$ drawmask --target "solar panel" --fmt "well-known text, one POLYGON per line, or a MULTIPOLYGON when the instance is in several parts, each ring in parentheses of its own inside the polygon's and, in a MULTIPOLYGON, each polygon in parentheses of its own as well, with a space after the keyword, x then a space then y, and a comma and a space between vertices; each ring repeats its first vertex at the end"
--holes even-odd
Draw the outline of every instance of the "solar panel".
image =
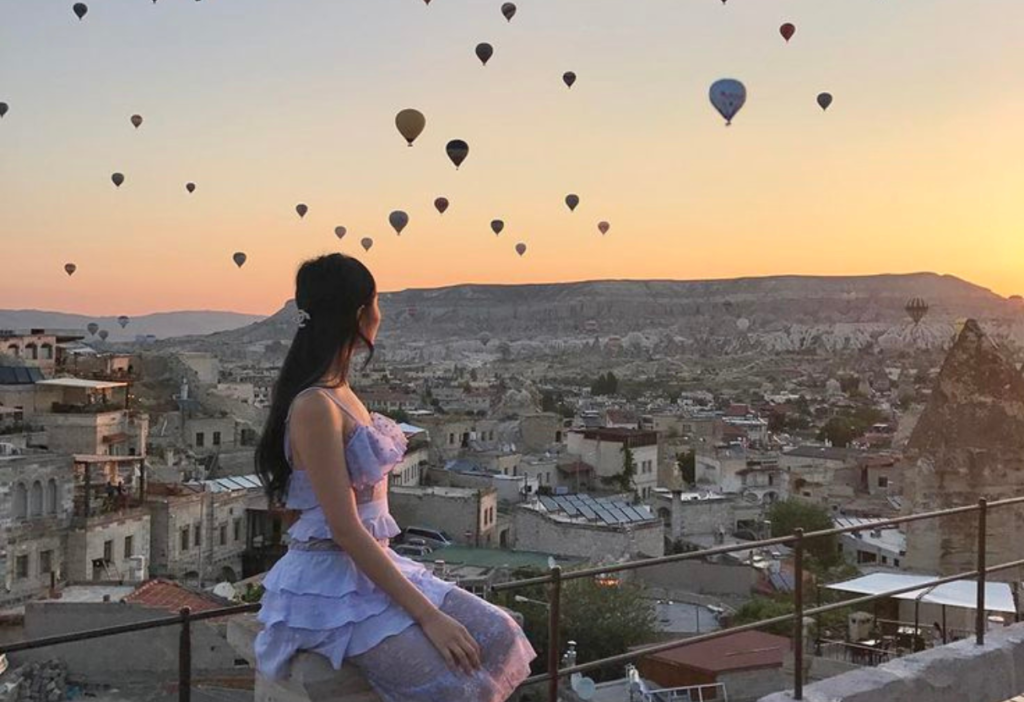
POLYGON ((612 516, 620 523, 627 523, 631 521, 631 519, 619 509, 612 507, 609 511, 612 516))
POLYGON ((631 506, 625 506, 620 509, 629 519, 631 521, 640 521, 644 519, 640 513, 636 509, 631 506))
POLYGON ((539 499, 541 503, 548 511, 555 512, 559 510, 559 506, 552 498, 545 496, 540 496, 539 499))
POLYGON ((653 513, 649 507, 645 505, 643 506, 638 506, 633 508, 641 515, 643 519, 650 519, 654 518, 653 513))
POLYGON ((596 510, 598 517, 605 523, 609 525, 618 525, 618 520, 608 512, 603 509, 599 509, 601 510, 596 510))
POLYGON ((580 514, 579 510, 576 506, 571 503, 564 503, 563 507, 566 513, 570 516, 576 516, 580 514))
POLYGON ((584 504, 581 504, 577 506, 582 515, 589 520, 596 520, 597 516, 595 512, 588 506, 584 504))

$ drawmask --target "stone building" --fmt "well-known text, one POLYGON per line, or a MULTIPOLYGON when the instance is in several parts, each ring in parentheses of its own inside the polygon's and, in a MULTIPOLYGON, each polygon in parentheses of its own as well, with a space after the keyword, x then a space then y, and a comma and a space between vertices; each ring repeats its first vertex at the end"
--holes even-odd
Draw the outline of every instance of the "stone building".
POLYGON ((9 330, 0 330, 0 354, 15 358, 28 365, 39 368, 45 374, 49 375, 54 369, 57 359, 57 336, 42 329, 33 329, 27 333, 19 333, 9 330))
MULTIPOLYGON (((1024 495, 1024 376, 974 319, 967 321, 944 361, 927 404, 909 440, 903 461, 904 511, 916 513, 978 503, 980 497, 996 500, 1024 495)), ((977 513, 969 513, 907 524, 907 566, 945 575, 974 570, 976 566, 977 537, 977 513)), ((1018 506, 990 510, 987 521, 987 557, 989 565, 1024 558, 1024 509, 1018 506)), ((996 580, 1019 580, 1021 576, 1019 569, 989 575, 996 580)))
POLYGON ((43 595, 52 586, 61 586, 67 576, 64 559, 67 532, 73 513, 72 461, 69 456, 39 452, 23 451, 16 455, 0 456, 0 551, 6 566, 0 574, 0 608, 43 595))
POLYGON ((635 466, 633 481, 637 493, 644 499, 649 499, 657 485, 658 447, 658 438, 655 432, 638 430, 597 428, 588 430, 574 430, 569 432, 567 440, 567 453, 577 456, 585 463, 593 467, 597 479, 610 478, 623 472, 626 449, 632 453, 635 466))
POLYGON ((391 486, 389 490, 390 511, 401 527, 418 526, 443 530, 457 543, 474 546, 490 546, 498 544, 497 523, 497 491, 493 488, 425 487, 413 487, 391 486))

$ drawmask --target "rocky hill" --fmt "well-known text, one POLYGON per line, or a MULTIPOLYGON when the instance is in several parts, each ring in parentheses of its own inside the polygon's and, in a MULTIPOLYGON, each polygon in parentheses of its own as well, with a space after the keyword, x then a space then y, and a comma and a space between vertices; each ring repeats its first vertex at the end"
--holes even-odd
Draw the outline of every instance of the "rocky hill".
MULTIPOLYGON (((624 350, 723 353, 770 351, 942 348, 952 340, 959 318, 983 319, 996 336, 1012 340, 1024 337, 1024 308, 985 289, 949 275, 921 274, 836 277, 786 276, 705 281, 608 281, 531 285, 464 285, 434 289, 412 289, 380 296, 385 320, 381 339, 392 348, 426 343, 461 350, 504 347, 504 351, 523 356, 556 348, 570 352, 595 345, 620 344, 624 350), (923 322, 913 324, 904 309, 909 298, 925 298, 931 307, 923 322)), ((291 301, 279 313, 253 325, 208 337, 204 341, 217 345, 251 344, 290 340, 295 328, 295 308, 291 301)))
POLYGON ((125 328, 121 329, 116 316, 91 316, 68 313, 37 310, 0 310, 0 329, 27 330, 33 328, 44 328, 50 330, 63 330, 85 334, 88 324, 95 323, 109 332, 109 342, 134 340, 137 335, 152 335, 159 339, 173 337, 208 334, 237 328, 261 320, 262 316, 220 311, 179 311, 149 314, 131 318, 125 328))

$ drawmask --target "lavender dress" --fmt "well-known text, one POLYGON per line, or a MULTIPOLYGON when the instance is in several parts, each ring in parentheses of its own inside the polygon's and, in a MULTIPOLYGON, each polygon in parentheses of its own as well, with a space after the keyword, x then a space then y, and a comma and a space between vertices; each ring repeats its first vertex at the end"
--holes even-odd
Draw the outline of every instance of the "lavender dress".
MULTIPOLYGON (((386 550, 397 567, 428 599, 466 627, 480 645, 484 665, 471 676, 452 672, 412 618, 359 570, 353 559, 336 545, 306 473, 295 465, 287 490, 286 506, 302 513, 288 532, 291 540, 288 552, 267 574, 259 619, 265 626, 254 642, 258 669, 267 678, 285 677, 290 659, 299 649, 323 654, 337 670, 346 659, 358 666, 381 697, 389 702, 414 702, 440 700, 504 701, 529 674, 529 662, 537 655, 514 620, 500 609, 450 583, 437 578, 421 564, 386 550)), ((363 526, 384 545, 400 531, 387 508, 387 475, 403 456, 407 442, 400 428, 388 418, 374 413, 370 425, 356 420, 333 394, 316 387, 305 390, 323 392, 352 418, 357 427, 345 441, 345 457, 363 526)), ((286 456, 293 461, 286 438, 286 456)))

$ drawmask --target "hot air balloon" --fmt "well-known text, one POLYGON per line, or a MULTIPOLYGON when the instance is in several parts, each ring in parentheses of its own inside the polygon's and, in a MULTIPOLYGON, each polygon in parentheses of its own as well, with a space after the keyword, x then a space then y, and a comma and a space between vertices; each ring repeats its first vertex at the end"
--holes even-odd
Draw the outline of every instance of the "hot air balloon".
POLYGON ((304 217, 308 211, 307 205, 301 203, 296 205, 295 209, 300 218, 304 217))
POLYGON ((446 151, 448 156, 455 166, 457 170, 469 154, 469 146, 465 141, 459 140, 450 140, 446 146, 446 151))
POLYGON ((527 247, 524 243, 516 243, 515 249, 519 256, 523 256, 526 251, 527 247))
POLYGON ((396 126, 402 137, 406 139, 408 146, 411 147, 416 138, 421 134, 425 126, 426 121, 424 115, 416 109, 402 109, 396 116, 395 121, 396 126))
POLYGON ((101 340, 105 342, 107 339, 109 335, 108 331, 104 329, 105 330, 100 330, 98 334, 101 340))
POLYGON ((501 219, 496 219, 491 221, 490 226, 495 235, 499 235, 504 228, 504 223, 501 219))
POLYGON ((746 88, 740 81, 733 79, 721 79, 712 84, 709 93, 710 100, 714 107, 726 119, 726 125, 730 125, 732 119, 744 105, 746 98, 746 88))
POLYGON ((196 185, 192 182, 188 182, 185 187, 188 193, 192 193, 196 190, 196 185))
POLYGON ((600 221, 597 226, 602 235, 606 234, 610 228, 610 224, 606 221, 600 221))
POLYGON ((571 88, 576 81, 577 76, 573 71, 568 71, 563 74, 563 81, 569 89, 571 88))
POLYGON ((361 241, 361 245, 364 249, 367 253, 372 247, 374 242, 373 242, 372 238, 368 237, 364 237, 361 241))
POLYGON ((5 102, 0 102, 0 118, 3 118, 9 110, 9 105, 5 102))
POLYGON ((118 323, 122 329, 126 327, 130 320, 128 316, 124 315, 118 316, 118 323))
POLYGON ((90 335, 96 336, 95 335, 99 328, 99 325, 94 322, 88 324, 86 328, 90 335))
POLYGON ((736 325, 740 331, 744 332, 748 330, 750 325, 750 321, 744 317, 737 318, 736 325))
POLYGON ((75 14, 78 18, 80 20, 84 18, 88 11, 88 7, 83 3, 75 3, 73 6, 73 10, 75 14))
POLYGON ((243 252, 235 252, 232 257, 233 260, 237 267, 240 268, 244 265, 247 259, 247 255, 243 252))
POLYGON ((475 51, 476 55, 484 67, 493 55, 493 47, 488 43, 481 43, 476 46, 475 51))
POLYGON ((487 332, 483 332, 479 334, 478 339, 485 348, 491 340, 491 335, 487 332))
POLYGON ((142 124, 143 120, 142 115, 135 114, 131 116, 130 120, 133 126, 137 129, 142 124))
POLYGON ((115 186, 119 188, 123 183, 125 179, 124 175, 118 172, 112 173, 111 179, 115 186))
POLYGON ((434 200, 434 205, 438 212, 442 215, 447 210, 449 206, 449 202, 447 198, 443 197, 439 197, 434 200))
POLYGON ((501 12, 508 22, 515 16, 517 9, 515 4, 511 2, 504 2, 501 7, 501 12))
POLYGON ((64 269, 67 275, 70 276, 74 274, 78 267, 73 263, 67 263, 64 265, 64 269))
POLYGON ((925 317, 929 310, 929 304, 922 298, 916 297, 909 300, 905 306, 905 311, 912 320, 915 325, 919 323, 925 317))
POLYGON ((346 227, 342 226, 337 226, 334 231, 337 238, 342 240, 347 233, 346 227))
POLYGON ((781 35, 787 43, 789 42, 792 37, 795 33, 796 29, 795 25, 789 22, 782 24, 779 30, 781 35))
POLYGON ((570 194, 565 197, 565 202, 570 211, 574 211, 579 203, 579 197, 575 194, 570 194))
POLYGON ((833 97, 830 93, 826 92, 821 92, 817 97, 817 102, 823 111, 828 109, 828 107, 833 103, 833 97))
POLYGON ((403 211, 398 210, 391 212, 388 218, 390 225, 395 229, 396 233, 400 235, 402 231, 407 225, 409 221, 409 215, 403 211))

